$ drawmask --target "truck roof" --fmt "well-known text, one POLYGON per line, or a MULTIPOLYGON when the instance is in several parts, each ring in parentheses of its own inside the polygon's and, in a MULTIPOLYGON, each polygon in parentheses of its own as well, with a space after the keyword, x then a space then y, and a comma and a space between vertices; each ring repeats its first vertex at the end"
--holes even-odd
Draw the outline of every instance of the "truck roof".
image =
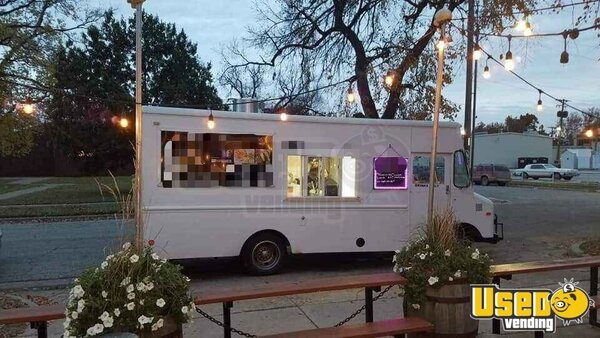
MULTIPOLYGON (((225 111, 184 108, 162 107, 156 106, 143 106, 143 114, 155 114, 177 116, 189 116, 208 117, 211 112, 215 118, 225 118, 232 119, 253 120, 280 121, 279 114, 250 113, 225 111)), ((285 122, 299 122, 318 123, 341 124, 370 125, 375 125, 390 126, 388 125, 419 127, 428 127, 433 125, 433 121, 411 120, 396 120, 382 119, 360 118, 348 118, 332 117, 312 116, 288 115, 288 120, 285 122)), ((449 121, 440 121, 439 128, 460 128, 460 123, 449 121)))

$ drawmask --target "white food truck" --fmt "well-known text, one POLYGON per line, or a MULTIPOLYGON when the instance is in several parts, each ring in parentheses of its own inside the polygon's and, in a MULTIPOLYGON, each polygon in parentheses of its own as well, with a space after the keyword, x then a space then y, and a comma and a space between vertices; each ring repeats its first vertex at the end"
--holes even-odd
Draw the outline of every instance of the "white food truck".
MULTIPOLYGON (((403 247, 425 221, 427 205, 432 122, 412 121, 290 116, 284 121, 276 114, 259 114, 145 106, 143 110, 143 201, 146 223, 146 239, 151 240, 172 259, 223 257, 239 256, 248 270, 260 275, 278 272, 289 254, 347 252, 389 252, 403 247), (207 127, 210 113, 214 116, 213 129, 207 127)), ((441 209, 450 205, 462 223, 461 229, 471 238, 495 242, 502 237, 491 200, 474 193, 470 182, 458 123, 441 121, 436 169, 435 206, 441 209)))

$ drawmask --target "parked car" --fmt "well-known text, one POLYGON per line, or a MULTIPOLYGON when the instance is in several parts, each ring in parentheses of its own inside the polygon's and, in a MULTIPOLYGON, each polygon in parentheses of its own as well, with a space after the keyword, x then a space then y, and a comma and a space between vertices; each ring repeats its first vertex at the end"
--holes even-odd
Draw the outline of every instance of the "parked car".
POLYGON ((532 178, 536 180, 540 178, 554 178, 556 181, 561 179, 570 180, 574 177, 580 174, 578 170, 574 169, 559 168, 551 164, 530 164, 521 169, 515 170, 514 175, 521 176, 525 179, 532 178))
POLYGON ((474 183, 479 184, 486 186, 492 183, 496 183, 500 186, 505 186, 511 180, 511 176, 510 171, 505 165, 485 164, 479 164, 474 167, 473 172, 472 178, 474 183))

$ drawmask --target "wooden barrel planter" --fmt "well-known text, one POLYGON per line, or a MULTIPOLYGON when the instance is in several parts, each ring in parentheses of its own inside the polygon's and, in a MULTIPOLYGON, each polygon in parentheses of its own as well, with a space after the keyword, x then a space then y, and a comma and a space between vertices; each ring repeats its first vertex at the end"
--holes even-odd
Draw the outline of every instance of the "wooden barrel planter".
POLYGON ((464 283, 464 281, 456 282, 456 281, 437 288, 431 287, 426 287, 426 301, 418 311, 409 306, 405 306, 407 316, 418 316, 423 318, 430 322, 434 325, 434 333, 409 335, 409 337, 420 337, 469 338, 477 336, 479 322, 470 317, 471 307, 471 289, 469 284, 464 283))

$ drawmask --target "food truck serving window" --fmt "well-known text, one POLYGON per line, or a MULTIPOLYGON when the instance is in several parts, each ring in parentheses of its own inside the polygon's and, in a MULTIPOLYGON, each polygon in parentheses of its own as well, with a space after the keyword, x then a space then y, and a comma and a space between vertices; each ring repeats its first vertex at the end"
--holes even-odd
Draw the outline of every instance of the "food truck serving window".
POLYGON ((287 196, 290 197, 356 197, 356 159, 350 156, 338 157, 304 156, 294 155, 287 156, 287 168, 288 172, 287 183, 287 196))
POLYGON ((273 186, 272 148, 272 135, 237 134, 193 133, 169 131, 161 131, 161 180, 164 188, 203 188, 223 186, 234 187, 268 187, 273 186))

